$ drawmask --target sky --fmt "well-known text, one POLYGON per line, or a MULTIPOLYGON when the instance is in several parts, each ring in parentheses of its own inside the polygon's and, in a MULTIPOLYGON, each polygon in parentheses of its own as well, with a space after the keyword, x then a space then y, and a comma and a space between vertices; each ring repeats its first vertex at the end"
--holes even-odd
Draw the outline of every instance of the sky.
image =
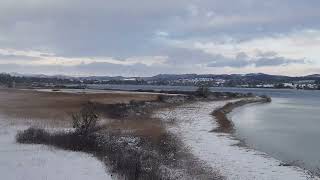
POLYGON ((320 73, 320 0, 167 0, 67 0, 0 0, 0 72, 12 72, 30 74, 46 74, 50 75, 61 74, 77 76, 107 75, 112 76, 150 76, 158 74, 179 74, 186 73, 209 74, 254 73, 264 73, 297 76, 320 73))

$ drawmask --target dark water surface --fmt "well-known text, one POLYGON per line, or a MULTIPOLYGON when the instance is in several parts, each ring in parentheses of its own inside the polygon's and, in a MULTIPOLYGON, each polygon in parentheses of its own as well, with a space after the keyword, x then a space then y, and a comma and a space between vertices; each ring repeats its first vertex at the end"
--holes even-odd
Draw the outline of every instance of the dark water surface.
POLYGON ((283 90, 258 90, 252 89, 251 92, 256 93, 262 93, 271 96, 273 101, 269 104, 249 105, 236 109, 230 116, 235 125, 236 132, 235 134, 240 138, 245 140, 246 144, 255 149, 268 153, 270 155, 286 162, 295 164, 307 169, 312 170, 320 167, 320 91, 283 90))

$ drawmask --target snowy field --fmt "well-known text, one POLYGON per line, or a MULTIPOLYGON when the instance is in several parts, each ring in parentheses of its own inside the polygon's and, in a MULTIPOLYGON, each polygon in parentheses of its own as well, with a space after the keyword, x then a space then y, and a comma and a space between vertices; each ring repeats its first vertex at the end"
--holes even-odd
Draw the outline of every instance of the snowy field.
POLYGON ((155 116, 159 117, 170 122, 175 122, 168 128, 171 132, 178 135, 194 155, 208 165, 220 171, 222 176, 226 177, 226 179, 235 180, 299 180, 310 179, 310 176, 303 170, 297 167, 293 167, 279 166, 281 162, 263 153, 259 152, 244 147, 234 146, 234 145, 240 142, 227 134, 209 132, 217 126, 215 119, 210 113, 215 109, 224 105, 228 101, 220 101, 218 102, 199 102, 191 104, 183 105, 177 108, 167 110, 158 112, 155 116))
POLYGON ((60 150, 51 147, 40 145, 27 145, 17 144, 15 141, 15 136, 18 130, 26 128, 27 127, 15 126, 6 122, 0 116, 0 172, 1 176, 0 179, 7 180, 87 180, 91 179, 98 180, 111 180, 111 176, 107 173, 103 164, 95 158, 87 154, 83 153, 60 150))

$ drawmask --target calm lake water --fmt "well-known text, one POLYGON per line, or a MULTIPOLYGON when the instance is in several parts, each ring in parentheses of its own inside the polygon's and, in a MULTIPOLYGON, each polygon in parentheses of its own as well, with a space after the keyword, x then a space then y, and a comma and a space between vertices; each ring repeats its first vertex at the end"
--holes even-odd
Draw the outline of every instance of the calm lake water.
MULTIPOLYGON (((236 131, 235 134, 238 138, 243 139, 247 145, 255 149, 266 153, 278 159, 288 163, 292 163, 311 170, 320 167, 320 91, 290 90, 265 89, 223 88, 212 88, 213 91, 227 91, 248 93, 249 92, 262 95, 264 94, 272 97, 272 103, 268 104, 260 104, 248 105, 237 109, 229 115, 234 122, 236 131)), ((143 89, 146 90, 180 90, 193 91, 197 87, 162 86, 146 86, 124 85, 108 85, 99 88, 131 90, 143 89)))
POLYGON ((250 92, 267 94, 272 97, 272 103, 268 104, 252 105, 248 105, 237 109, 230 115, 236 127, 236 136, 244 140, 248 146, 267 153, 283 161, 295 164, 308 169, 313 170, 320 167, 320 91, 277 90, 249 90, 250 92))

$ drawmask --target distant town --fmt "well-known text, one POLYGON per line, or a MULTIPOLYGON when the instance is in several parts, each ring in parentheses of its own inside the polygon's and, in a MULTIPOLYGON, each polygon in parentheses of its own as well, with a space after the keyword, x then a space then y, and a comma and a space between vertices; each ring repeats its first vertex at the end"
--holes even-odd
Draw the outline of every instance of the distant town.
POLYGON ((272 75, 259 73, 255 74, 225 74, 221 75, 207 74, 197 75, 199 74, 162 74, 151 77, 129 77, 115 76, 117 77, 103 76, 76 77, 57 75, 58 76, 36 75, 28 75, 13 73, 2 73, 0 76, 0 86, 11 88, 63 88, 85 88, 89 85, 95 84, 130 85, 156 85, 179 86, 194 86, 205 85, 211 87, 229 87, 252 88, 300 89, 315 90, 320 90, 320 74, 296 77, 272 75))

